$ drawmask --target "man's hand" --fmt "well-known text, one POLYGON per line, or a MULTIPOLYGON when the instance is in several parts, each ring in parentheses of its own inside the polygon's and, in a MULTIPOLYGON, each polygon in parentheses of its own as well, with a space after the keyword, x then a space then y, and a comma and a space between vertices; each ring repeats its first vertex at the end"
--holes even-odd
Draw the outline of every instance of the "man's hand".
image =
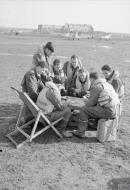
POLYGON ((62 109, 64 109, 68 107, 68 103, 69 102, 65 101, 62 106, 62 109))
POLYGON ((75 89, 76 94, 77 93, 80 93, 82 91, 79 89, 75 89))
POLYGON ((88 99, 90 96, 90 91, 87 91, 86 95, 85 95, 88 99))

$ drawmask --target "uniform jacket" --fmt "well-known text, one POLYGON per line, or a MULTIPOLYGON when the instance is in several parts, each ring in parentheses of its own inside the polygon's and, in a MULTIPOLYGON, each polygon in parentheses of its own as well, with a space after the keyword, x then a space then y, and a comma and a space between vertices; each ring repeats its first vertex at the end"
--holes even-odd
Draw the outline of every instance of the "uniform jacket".
POLYGON ((66 77, 65 76, 63 69, 58 70, 60 71, 55 71, 53 66, 52 65, 53 75, 53 82, 57 84, 64 84, 65 82, 66 77))
POLYGON ((80 89, 82 93, 83 92, 87 92, 89 90, 90 86, 89 72, 87 72, 86 79, 84 83, 81 82, 79 78, 79 76, 77 76, 76 81, 75 87, 76 89, 80 89))
POLYGON ((105 79, 98 79, 98 81, 97 79, 91 87, 90 90, 90 96, 86 102, 86 106, 89 107, 99 105, 109 110, 114 114, 116 111, 115 109, 118 104, 119 104, 119 100, 117 95, 115 91, 112 86, 108 83, 107 83, 105 79))
MULTIPOLYGON (((73 74, 73 67, 71 65, 70 61, 68 61, 64 63, 63 70, 68 80, 70 80, 73 74)), ((79 61, 78 69, 82 68, 82 66, 80 62, 79 61)))
POLYGON ((120 75, 118 71, 113 71, 112 73, 107 80, 107 82, 109 82, 113 87, 118 95, 120 100, 123 98, 124 94, 124 86, 120 78, 120 75))
POLYGON ((79 65, 75 68, 72 67, 70 62, 68 61, 67 63, 66 61, 63 67, 63 70, 67 79, 65 83, 65 87, 68 91, 75 85, 75 81, 78 73, 79 68, 80 70, 80 65, 79 65))
POLYGON ((28 94, 33 101, 36 102, 37 98, 38 95, 41 90, 44 86, 41 80, 41 76, 38 76, 35 69, 32 69, 30 70, 25 74, 21 83, 22 88, 23 92, 29 93, 28 94))

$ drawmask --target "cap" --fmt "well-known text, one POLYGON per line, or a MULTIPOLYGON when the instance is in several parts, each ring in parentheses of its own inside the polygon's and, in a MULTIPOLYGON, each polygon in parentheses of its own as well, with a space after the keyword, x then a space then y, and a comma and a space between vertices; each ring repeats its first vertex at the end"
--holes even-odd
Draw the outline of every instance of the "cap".
POLYGON ((47 45, 46 43, 45 48, 47 48, 52 52, 54 52, 54 48, 52 42, 47 42, 47 45))

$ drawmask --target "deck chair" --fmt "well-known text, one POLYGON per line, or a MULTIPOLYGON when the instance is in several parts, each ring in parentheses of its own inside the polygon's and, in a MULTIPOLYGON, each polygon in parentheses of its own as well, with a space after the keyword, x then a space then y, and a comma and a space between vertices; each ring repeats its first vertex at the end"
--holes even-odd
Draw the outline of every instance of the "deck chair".
POLYGON ((44 132, 50 128, 61 138, 62 138, 62 136, 59 132, 55 127, 54 125, 61 121, 63 118, 63 117, 53 122, 49 121, 49 119, 47 117, 38 107, 32 100, 28 95, 27 93, 23 92, 20 91, 13 87, 10 88, 15 91, 19 98, 22 100, 23 104, 17 121, 15 130, 7 135, 6 135, 16 146, 16 148, 18 148, 22 146, 25 142, 30 142, 39 135, 44 132), (20 122, 24 112, 25 107, 24 105, 26 105, 31 112, 34 117, 35 118, 31 120, 24 124, 20 126, 20 122), (12 137, 12 135, 17 133, 18 132, 19 132, 26 137, 26 141, 25 139, 22 143, 18 144, 17 143, 12 137), (44 123, 48 124, 43 128, 40 131, 36 132, 37 126, 39 122, 46 124, 44 123), (26 128, 31 124, 33 124, 34 122, 33 128, 32 126, 31 134, 26 133, 24 129, 26 128))

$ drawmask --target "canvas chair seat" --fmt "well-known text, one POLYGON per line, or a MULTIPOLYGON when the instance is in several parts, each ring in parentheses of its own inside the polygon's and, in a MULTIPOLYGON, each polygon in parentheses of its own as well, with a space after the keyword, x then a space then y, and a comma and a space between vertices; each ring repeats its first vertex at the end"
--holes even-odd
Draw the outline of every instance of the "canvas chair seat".
POLYGON ((62 117, 55 121, 51 122, 43 112, 38 107, 32 100, 26 92, 22 92, 13 87, 10 88, 13 89, 21 100, 22 100, 23 104, 23 105, 20 112, 16 125, 16 129, 12 132, 7 135, 7 136, 16 146, 18 148, 26 142, 30 142, 39 135, 44 132, 50 128, 61 138, 62 138, 62 136, 59 132, 55 127, 54 125, 61 121, 64 118, 62 117), (30 111, 34 117, 35 118, 31 120, 24 124, 20 126, 21 119, 23 116, 24 108, 24 106, 25 104, 30 111), (16 133, 19 132, 23 135, 25 136, 25 140, 22 143, 18 144, 12 137, 14 133, 18 134, 16 133), (39 122, 46 124, 44 123, 48 124, 41 129, 42 130, 37 131, 37 126, 39 122), (34 126, 31 129, 31 133, 29 134, 23 129, 28 128, 29 125, 30 127, 30 124, 34 126))

